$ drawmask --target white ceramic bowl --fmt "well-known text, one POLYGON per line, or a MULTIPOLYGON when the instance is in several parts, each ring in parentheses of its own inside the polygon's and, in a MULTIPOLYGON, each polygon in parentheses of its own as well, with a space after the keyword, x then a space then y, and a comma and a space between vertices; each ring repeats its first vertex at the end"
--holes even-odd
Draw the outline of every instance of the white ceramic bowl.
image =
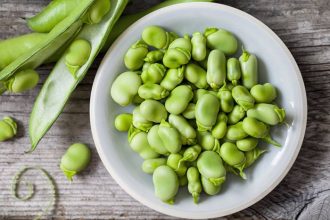
POLYGON ((296 158, 303 140, 306 124, 307 107, 305 90, 301 74, 293 57, 281 40, 265 25, 253 17, 237 9, 220 4, 210 3, 186 3, 161 9, 146 16, 135 23, 120 36, 107 53, 98 71, 93 87, 91 98, 90 114, 93 137, 99 154, 105 166, 111 175, 124 190, 134 198, 150 208, 168 215, 189 218, 207 218, 224 216, 244 209, 260 200, 276 187, 290 169, 296 158), (161 202, 154 196, 154 192, 151 175, 143 173, 140 167, 143 160, 130 149, 127 140, 127 134, 117 132, 113 125, 115 116, 119 113, 132 110, 132 107, 123 108, 116 104, 110 97, 110 88, 113 81, 118 74, 125 71, 123 60, 124 55, 131 44, 140 38, 143 28, 150 25, 159 25, 169 30, 182 34, 202 31, 207 27, 212 26, 224 28, 234 33, 247 50, 257 55, 259 59, 259 68, 260 82, 270 82, 278 88, 279 94, 277 102, 287 110, 287 120, 290 125, 289 129, 284 125, 273 129, 272 136, 284 146, 280 148, 264 145, 270 150, 255 165, 246 171, 248 179, 243 182, 239 177, 228 175, 228 179, 224 185, 220 194, 213 196, 202 196, 199 204, 195 205, 186 189, 181 189, 173 206, 161 202))

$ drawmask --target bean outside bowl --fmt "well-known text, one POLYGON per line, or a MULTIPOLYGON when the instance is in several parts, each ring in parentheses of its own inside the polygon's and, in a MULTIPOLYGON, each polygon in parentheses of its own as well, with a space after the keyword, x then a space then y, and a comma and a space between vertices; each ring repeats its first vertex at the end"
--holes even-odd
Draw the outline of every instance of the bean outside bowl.
MULTIPOLYGON (((305 131, 307 114, 306 94, 301 74, 293 57, 279 37, 260 21, 244 12, 224 5, 212 3, 186 3, 163 8, 148 15, 137 21, 119 37, 106 54, 100 66, 93 86, 90 107, 90 115, 92 132, 97 150, 103 163, 111 175, 126 192, 141 203, 155 210, 168 215, 186 218, 208 218, 224 216, 245 209, 263 198, 277 186, 287 173, 296 159, 302 143, 305 131), (134 152, 130 148, 127 141, 127 133, 120 133, 114 129, 114 119, 117 114, 124 112, 131 112, 133 107, 122 108, 110 98, 110 87, 117 75, 125 71, 123 60, 124 55, 130 45, 140 38, 143 28, 150 25, 158 25, 182 35, 186 33, 190 34, 196 31, 202 31, 207 27, 215 27, 224 28, 232 32, 246 49, 255 54, 259 59, 259 77, 261 83, 269 82, 275 85, 279 92, 277 103, 286 109, 289 128, 284 125, 272 129, 272 137, 282 144, 281 148, 263 144, 269 151, 265 154, 250 168, 246 170, 248 180, 244 181, 238 177, 229 174, 227 180, 223 186, 220 194, 213 196, 202 195, 198 205, 194 204, 192 199, 186 188, 181 188, 174 205, 165 204, 155 197, 152 180, 152 176, 142 172, 141 167, 143 160, 134 152)), ((236 53, 236 58, 241 52, 236 53)))

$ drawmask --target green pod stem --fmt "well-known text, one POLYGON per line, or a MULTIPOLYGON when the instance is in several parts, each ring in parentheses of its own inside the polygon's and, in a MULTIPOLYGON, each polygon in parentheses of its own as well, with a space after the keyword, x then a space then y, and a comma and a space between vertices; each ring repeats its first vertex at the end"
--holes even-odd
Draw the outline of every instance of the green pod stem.
POLYGON ((207 66, 207 81, 211 88, 216 89, 220 88, 225 82, 226 78, 226 59, 225 55, 222 51, 218 50, 212 50, 209 55, 208 57, 207 66))
POLYGON ((235 87, 238 83, 238 79, 239 81, 241 77, 241 70, 239 60, 236 58, 231 58, 227 60, 227 79, 232 82, 232 83, 235 87))
POLYGON ((191 2, 212 2, 215 0, 166 0, 157 5, 150 8, 144 11, 135 14, 129 15, 124 16, 120 18, 114 27, 105 44, 103 47, 102 52, 106 52, 117 37, 123 32, 132 24, 144 16, 148 14, 161 8, 176 4, 191 2))
MULTIPOLYGON (((41 42, 36 46, 31 49, 26 53, 20 56, 0 72, 0 81, 4 81, 10 77, 15 73, 25 69, 34 69, 41 65, 59 49, 66 44, 68 40, 80 30, 83 24, 81 19, 84 14, 93 3, 93 0, 81 0, 75 9, 71 12, 69 16, 62 21, 47 35, 46 39, 41 42)), ((80 38, 85 39, 82 35, 80 38)), ((87 30, 87 27, 83 28, 87 30)))
POLYGON ((258 63, 257 59, 255 55, 250 53, 243 48, 243 54, 241 55, 239 59, 241 67, 242 75, 242 83, 246 88, 250 89, 254 86, 258 84, 258 63))
POLYGON ((100 51, 113 27, 115 23, 122 13, 128 1, 126 0, 113 0, 111 10, 99 24, 85 26, 80 33, 77 38, 88 40, 92 46, 92 50, 89 58, 84 67, 79 69, 77 73, 77 78, 73 78, 67 69, 65 63, 65 56, 62 56, 47 79, 36 100, 30 117, 29 130, 30 138, 32 146, 30 152, 34 150, 41 139, 56 120, 62 111, 67 101, 77 86, 86 74, 89 68, 100 51))
POLYGON ((0 41, 0 70, 4 69, 7 66, 15 60, 22 55, 26 53, 31 49, 43 41, 47 38, 47 34, 36 33, 32 33, 9 39, 0 41))

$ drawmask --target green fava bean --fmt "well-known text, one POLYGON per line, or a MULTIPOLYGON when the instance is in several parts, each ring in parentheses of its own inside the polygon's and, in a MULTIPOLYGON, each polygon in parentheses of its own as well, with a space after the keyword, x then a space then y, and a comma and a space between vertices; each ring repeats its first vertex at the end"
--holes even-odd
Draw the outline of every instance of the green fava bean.
POLYGON ((258 139, 256 138, 250 137, 248 138, 247 138, 236 141, 236 145, 239 150, 244 151, 250 151, 254 149, 258 144, 258 139))
POLYGON ((228 124, 232 124, 231 125, 238 123, 241 119, 243 119, 246 113, 246 111, 239 105, 235 105, 232 111, 232 112, 229 113, 228 118, 228 124))
POLYGON ((262 103, 254 105, 254 108, 248 110, 247 112, 247 116, 250 117, 254 118, 269 125, 276 125, 283 122, 285 118, 286 114, 284 109, 279 108, 277 105, 262 103))
MULTIPOLYGON (((24 70, 17 73, 9 79, 4 83, 4 88, 5 86, 6 90, 12 93, 21 93, 31 89, 35 87, 37 84, 39 80, 39 75, 36 71, 29 69, 28 70, 24 70)), ((1 94, 1 90, 0 92, 1 94)))
POLYGON ((141 68, 143 66, 145 57, 148 53, 148 47, 143 41, 139 40, 130 47, 126 53, 124 57, 124 62, 126 67, 130 70, 137 70, 141 68))
POLYGON ((181 164, 180 160, 181 161, 183 156, 181 154, 177 153, 173 153, 169 155, 167 159, 167 166, 171 167, 177 174, 179 176, 184 176, 186 174, 187 168, 186 164, 183 161, 181 164))
POLYGON ((212 50, 209 55, 208 57, 207 66, 207 81, 211 88, 216 89, 220 88, 225 82, 226 78, 226 58, 223 52, 219 50, 212 50))
POLYGON ((188 145, 196 143, 196 132, 195 130, 183 116, 178 115, 170 114, 168 120, 170 124, 178 130, 181 135, 182 139, 182 144, 188 144, 188 145))
POLYGON ((241 75, 241 70, 239 60, 236 58, 231 58, 227 60, 227 79, 232 82, 232 83, 235 87, 238 83, 239 78, 240 80, 242 73, 241 75))
POLYGON ((164 98, 168 96, 170 92, 163 87, 158 84, 151 83, 147 83, 142 85, 141 85, 138 90, 138 95, 143 99, 150 99, 159 100, 164 98))
POLYGON ((110 0, 96 0, 95 2, 90 8, 84 18, 84 22, 88 24, 95 24, 100 23, 105 15, 109 12, 111 8, 111 4, 110 0))
POLYGON ((199 131, 204 131, 211 130, 213 126, 216 122, 217 120, 217 116, 220 108, 220 104, 218 98, 215 96, 211 94, 205 94, 197 101, 195 109, 195 115, 198 128, 199 131))
POLYGON ((253 150, 245 152, 246 161, 245 164, 244 168, 247 168, 251 166, 260 156, 266 152, 267 152, 267 150, 261 149, 257 147, 253 149, 253 150))
POLYGON ((147 70, 143 71, 141 75, 142 81, 145 83, 160 83, 165 75, 166 69, 164 66, 164 65, 157 63, 152 63, 154 64, 150 64, 147 70))
POLYGON ((92 49, 90 43, 87 41, 83 39, 76 39, 70 46, 67 52, 65 59, 65 63, 68 69, 72 75, 76 78, 76 74, 79 69, 88 61, 92 49))
POLYGON ((249 135, 248 134, 243 128, 243 122, 239 122, 236 124, 228 126, 226 136, 227 139, 234 141, 240 140, 245 138, 249 135))
POLYGON ((220 99, 220 106, 222 111, 228 113, 232 112, 234 105, 234 100, 232 96, 232 93, 227 87, 225 83, 218 92, 218 94, 217 94, 220 99))
POLYGON ((164 158, 156 158, 152 159, 148 159, 143 162, 141 167, 143 171, 144 172, 150 174, 152 174, 155 170, 155 169, 159 167, 159 166, 166 165, 166 161, 168 161, 164 158))
POLYGON ((276 89, 273 85, 269 83, 266 83, 262 85, 258 84, 252 87, 250 91, 251 95, 253 96, 257 103, 271 103, 277 97, 277 93, 276 89))
POLYGON ((173 90, 176 87, 183 81, 184 76, 184 72, 185 66, 182 66, 182 67, 175 69, 168 69, 165 76, 161 82, 160 85, 169 91, 173 90))
POLYGON ((217 49, 221 51, 227 55, 233 55, 237 50, 238 44, 237 40, 234 36, 233 34, 228 31, 223 29, 213 28, 207 28, 204 33, 206 37, 207 41, 207 46, 212 49, 217 49))
POLYGON ((145 62, 142 67, 142 72, 147 71, 150 66, 152 63, 146 62, 145 62))
POLYGON ((133 114, 132 121, 133 126, 143 131, 147 132, 153 126, 153 122, 152 122, 148 120, 142 115, 140 110, 140 106, 137 106, 133 111, 132 116, 133 114))
POLYGON ((186 65, 185 72, 185 79, 187 80, 198 88, 202 89, 208 87, 208 84, 206 78, 207 73, 206 72, 204 69, 196 64, 192 63, 190 63, 186 65))
POLYGON ((4 117, 0 122, 0 142, 2 142, 8 140, 12 138, 16 135, 17 131, 17 125, 15 121, 12 118, 8 117, 4 117))
POLYGON ((164 165, 157 168, 156 169, 153 174, 153 181, 155 192, 156 197, 157 197, 164 202, 171 204, 175 203, 174 202, 174 198, 178 191, 179 187, 179 181, 177 176, 173 169, 165 165, 164 165))
POLYGON ((117 103, 122 106, 126 106, 130 104, 135 96, 138 92, 138 90, 141 85, 141 79, 137 72, 124 72, 117 77, 113 83, 111 89, 111 96, 113 100, 117 103))
POLYGON ((242 83, 246 88, 250 89, 254 86, 258 84, 258 64, 257 59, 255 55, 251 54, 245 50, 243 50, 243 54, 241 55, 239 59, 242 73, 242 83))
POLYGON ((177 38, 176 34, 171 32, 170 33, 165 31, 164 29, 158 26, 149 26, 144 29, 142 33, 142 39, 149 45, 158 49, 166 49, 173 40, 177 38))
POLYGON ((195 104, 193 103, 189 103, 186 109, 182 114, 186 119, 195 119, 195 104))
POLYGON ((163 144, 168 151, 172 153, 176 153, 180 151, 181 149, 182 143, 182 139, 180 134, 178 130, 172 126, 167 122, 166 121, 162 121, 159 127, 158 132, 158 133, 163 144))
POLYGON ((179 184, 180 186, 184 186, 188 185, 188 180, 186 175, 178 177, 179 179, 179 184))
POLYGON ((165 53, 161 50, 156 50, 148 52, 148 54, 147 54, 145 59, 143 60, 146 62, 151 63, 155 63, 162 60, 165 53))
POLYGON ((205 177, 203 176, 201 176, 201 181, 203 189, 205 193, 212 196, 213 195, 215 195, 219 193, 221 189, 221 185, 215 185, 211 182, 205 177))
POLYGON ((115 128, 119 131, 123 132, 124 131, 128 131, 132 124, 132 114, 126 113, 122 113, 124 114, 120 114, 116 116, 115 121, 115 128))
POLYGON ((243 86, 238 85, 240 86, 235 86, 232 90, 232 95, 237 104, 238 104, 246 111, 251 108, 253 108, 255 102, 254 98, 253 98, 248 90, 243 86))
POLYGON ((192 58, 196 61, 201 61, 205 59, 207 54, 206 42, 206 38, 199 32, 195 32, 192 37, 191 41, 192 47, 192 58))
POLYGON ((261 138, 262 140, 275 146, 281 146, 281 145, 272 139, 269 132, 269 126, 262 122, 257 120, 257 119, 250 117, 246 117, 243 121, 243 126, 242 126, 245 132, 249 135, 256 138, 261 138))
POLYGON ((138 105, 142 103, 145 99, 141 98, 138 94, 136 95, 135 95, 132 101, 132 102, 134 105, 138 105))
POLYGON ((213 151, 206 151, 202 152, 197 161, 197 167, 201 175, 208 179, 213 185, 220 185, 225 181, 226 177, 226 171, 223 165, 222 160, 218 153, 217 153, 213 151))
POLYGON ((159 154, 152 149, 149 144, 147 138, 147 133, 142 131, 138 129, 133 126, 132 125, 128 132, 128 138, 129 144, 132 150, 136 152, 144 159, 149 159, 158 158, 159 156, 159 154))
POLYGON ((166 148, 161 139, 158 133, 159 127, 158 123, 157 125, 154 125, 149 131, 147 136, 148 142, 151 148, 158 153, 164 155, 168 155, 169 153, 169 152, 166 148))
POLYGON ((185 111, 190 101, 193 97, 193 93, 191 87, 187 85, 181 85, 172 90, 170 95, 167 99, 165 103, 165 107, 168 112, 172 114, 176 114, 176 115, 180 114, 185 111))
POLYGON ((192 48, 190 40, 188 36, 187 35, 183 38, 179 38, 174 40, 170 45, 163 58, 163 62, 166 67, 171 68, 177 68, 188 63, 190 63, 189 62, 191 58, 191 52, 192 48))
POLYGON ((63 172, 67 178, 68 180, 72 181, 72 177, 86 168, 89 163, 91 159, 91 152, 89 148, 84 144, 79 143, 75 143, 68 148, 66 152, 62 157, 61 159, 60 168, 63 172))
POLYGON ((189 147, 184 151, 182 159, 179 162, 179 164, 188 161, 186 162, 191 162, 195 161, 198 157, 202 150, 202 148, 198 145, 194 145, 190 147, 189 147))
POLYGON ((207 132, 198 132, 197 134, 197 138, 198 142, 202 147, 204 150, 208 150, 213 151, 219 153, 220 151, 220 144, 218 140, 214 136, 213 137, 211 133, 207 132))
POLYGON ((227 131, 227 124, 228 118, 226 114, 222 112, 218 115, 217 120, 217 122, 213 128, 212 131, 212 136, 216 138, 217 139, 221 139, 226 135, 227 131))
POLYGON ((206 51, 206 55, 204 59, 203 60, 198 62, 198 63, 202 68, 207 69, 207 65, 208 57, 210 53, 210 51, 208 48, 206 51))
POLYGON ((195 167, 190 167, 187 171, 188 186, 188 190, 190 194, 192 194, 194 201, 195 204, 197 204, 199 199, 199 196, 202 191, 202 186, 200 178, 200 175, 198 169, 195 167))
POLYGON ((246 176, 243 171, 246 160, 245 154, 239 150, 235 144, 228 142, 226 142, 222 144, 220 150, 220 155, 221 157, 227 164, 236 168, 240 171, 240 176, 244 179, 246 179, 246 176))
POLYGON ((198 103, 196 102, 205 94, 212 94, 216 96, 217 96, 217 92, 210 90, 202 89, 198 89, 194 91, 194 95, 193 100, 194 103, 198 103))
POLYGON ((162 122, 161 121, 166 119, 168 114, 163 104, 157 101, 153 100, 144 100, 140 105, 140 111, 143 117, 150 121, 158 123, 162 122))

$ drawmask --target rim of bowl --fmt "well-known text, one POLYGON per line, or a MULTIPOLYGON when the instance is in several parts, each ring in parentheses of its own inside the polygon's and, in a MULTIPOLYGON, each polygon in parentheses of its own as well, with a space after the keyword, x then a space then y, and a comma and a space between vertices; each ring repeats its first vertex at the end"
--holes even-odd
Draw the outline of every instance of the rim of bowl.
POLYGON ((123 36, 130 32, 132 27, 146 20, 156 16, 160 13, 168 13, 174 10, 186 9, 189 7, 217 7, 249 20, 255 23, 272 37, 277 43, 288 57, 295 70, 294 73, 297 77, 302 99, 303 110, 302 127, 299 134, 299 139, 294 154, 286 168, 277 179, 274 180, 272 185, 270 185, 267 189, 260 193, 253 199, 239 206, 227 210, 208 212, 209 213, 204 212, 199 215, 189 216, 189 214, 185 212, 173 210, 169 214, 169 210, 151 203, 133 190, 120 178, 120 174, 107 162, 104 151, 100 145, 100 141, 97 134, 95 120, 95 103, 97 86, 100 79, 101 72, 99 71, 104 64, 101 63, 96 75, 92 88, 90 104, 90 120, 93 139, 97 150, 102 162, 115 181, 131 196, 136 200, 150 208, 167 215, 183 218, 212 218, 226 216, 245 209, 259 201, 272 191, 283 179, 291 168, 296 159, 301 148, 305 133, 307 121, 307 100, 305 88, 301 73, 297 64, 294 58, 289 50, 283 42, 269 27, 259 20, 248 13, 232 7, 218 3, 202 2, 193 2, 189 3, 181 3, 165 7, 157 10, 141 18, 135 22, 122 33, 115 41, 109 49, 103 59, 106 59, 113 49, 120 41, 123 36))

